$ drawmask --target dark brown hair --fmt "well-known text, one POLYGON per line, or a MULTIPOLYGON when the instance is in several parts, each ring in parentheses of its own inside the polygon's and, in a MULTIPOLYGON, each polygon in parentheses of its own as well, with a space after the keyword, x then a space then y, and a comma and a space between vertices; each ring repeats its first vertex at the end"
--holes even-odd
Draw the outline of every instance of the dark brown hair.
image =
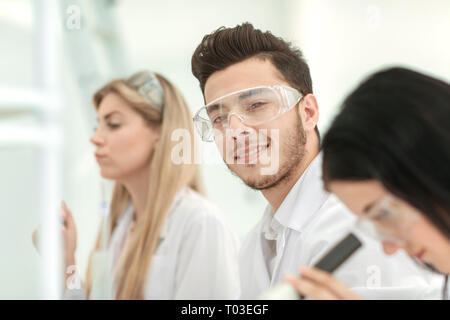
MULTIPOLYGON (((206 35, 196 49, 191 60, 192 73, 199 80, 201 89, 204 94, 205 84, 209 77, 215 72, 223 70, 232 65, 253 57, 263 59, 268 59, 276 68, 290 85, 298 90, 304 95, 312 93, 312 82, 309 67, 305 60, 301 51, 281 38, 275 36, 269 31, 263 32, 259 29, 255 29, 252 24, 247 22, 232 28, 228 28, 222 27, 210 34, 206 35)), ((319 136, 319 133, 316 126, 316 131, 319 136)))

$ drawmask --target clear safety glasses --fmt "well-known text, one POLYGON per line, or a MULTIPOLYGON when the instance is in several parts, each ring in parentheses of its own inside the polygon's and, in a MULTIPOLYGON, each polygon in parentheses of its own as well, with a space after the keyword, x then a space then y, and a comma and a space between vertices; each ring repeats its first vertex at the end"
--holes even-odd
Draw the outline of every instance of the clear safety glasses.
POLYGON ((413 224, 419 217, 418 213, 412 212, 407 213, 403 210, 400 210, 392 195, 388 195, 370 208, 368 212, 358 219, 356 227, 363 232, 376 240, 394 243, 398 245, 404 245, 409 238, 409 232, 413 224))
POLYGON ((214 131, 217 130, 222 134, 229 126, 231 116, 235 116, 243 123, 250 126, 259 125, 275 119, 289 110, 297 104, 301 100, 302 96, 296 89, 282 85, 277 85, 273 86, 263 86, 250 88, 237 91, 227 94, 212 101, 200 109, 193 118, 195 126, 203 141, 209 142, 214 141, 214 131))

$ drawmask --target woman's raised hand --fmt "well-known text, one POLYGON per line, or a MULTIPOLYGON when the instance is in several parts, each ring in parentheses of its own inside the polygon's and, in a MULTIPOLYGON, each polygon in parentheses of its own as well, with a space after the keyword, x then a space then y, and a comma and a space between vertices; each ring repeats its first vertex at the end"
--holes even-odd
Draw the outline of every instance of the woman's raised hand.
MULTIPOLYGON (((77 245, 77 232, 75 222, 71 212, 65 203, 66 202, 62 202, 61 209, 61 216, 62 224, 61 228, 63 243, 64 255, 64 259, 66 268, 71 265, 75 265, 75 253, 77 245)), ((40 252, 39 243, 38 244, 39 236, 39 226, 32 232, 32 241, 34 245, 38 252, 40 252)))
POLYGON ((346 285, 341 282, 329 273, 312 267, 310 268, 305 267, 301 269, 301 277, 291 276, 286 276, 285 280, 289 283, 302 295, 308 298, 316 300, 359 300, 361 298, 350 290, 346 285))

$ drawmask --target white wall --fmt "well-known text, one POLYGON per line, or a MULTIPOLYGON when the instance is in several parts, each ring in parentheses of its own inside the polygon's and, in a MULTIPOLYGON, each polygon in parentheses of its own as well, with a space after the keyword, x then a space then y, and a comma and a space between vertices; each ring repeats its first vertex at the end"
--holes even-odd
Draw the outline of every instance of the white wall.
POLYGON ((437 76, 446 81, 450 81, 450 1, 444 0, 421 1, 417 0, 343 0, 337 1, 329 0, 315 1, 307 0, 298 2, 293 10, 295 18, 291 18, 291 27, 295 34, 296 42, 304 51, 312 72, 314 92, 318 99, 321 115, 319 125, 323 132, 328 126, 330 121, 338 110, 337 106, 342 100, 362 79, 375 70, 394 65, 401 65, 437 76))

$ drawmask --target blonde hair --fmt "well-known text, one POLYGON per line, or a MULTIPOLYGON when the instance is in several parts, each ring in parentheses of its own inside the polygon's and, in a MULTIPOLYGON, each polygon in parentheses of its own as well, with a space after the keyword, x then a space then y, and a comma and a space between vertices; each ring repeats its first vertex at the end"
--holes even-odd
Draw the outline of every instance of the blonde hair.
MULTIPOLYGON (((121 263, 115 276, 115 299, 144 299, 144 289, 152 258, 157 248, 160 233, 175 196, 178 191, 187 186, 197 191, 202 192, 201 182, 196 164, 174 164, 171 160, 171 153, 175 143, 171 138, 172 131, 181 128, 188 130, 193 142, 194 134, 193 124, 189 109, 180 91, 161 75, 155 74, 163 90, 164 99, 162 114, 155 110, 144 97, 128 84, 126 80, 122 79, 112 81, 96 92, 93 98, 94 105, 97 109, 105 96, 111 93, 118 94, 129 103, 132 108, 140 114, 150 127, 160 127, 160 136, 158 144, 154 151, 152 159, 146 208, 135 229, 131 234, 123 253, 121 263)), ((130 194, 122 184, 116 182, 114 188, 110 209, 108 239, 113 232, 120 215, 131 200, 130 194)), ((86 292, 88 297, 90 292, 92 283, 92 254, 100 248, 102 236, 102 227, 100 229, 95 246, 89 258, 86 279, 86 292)))

